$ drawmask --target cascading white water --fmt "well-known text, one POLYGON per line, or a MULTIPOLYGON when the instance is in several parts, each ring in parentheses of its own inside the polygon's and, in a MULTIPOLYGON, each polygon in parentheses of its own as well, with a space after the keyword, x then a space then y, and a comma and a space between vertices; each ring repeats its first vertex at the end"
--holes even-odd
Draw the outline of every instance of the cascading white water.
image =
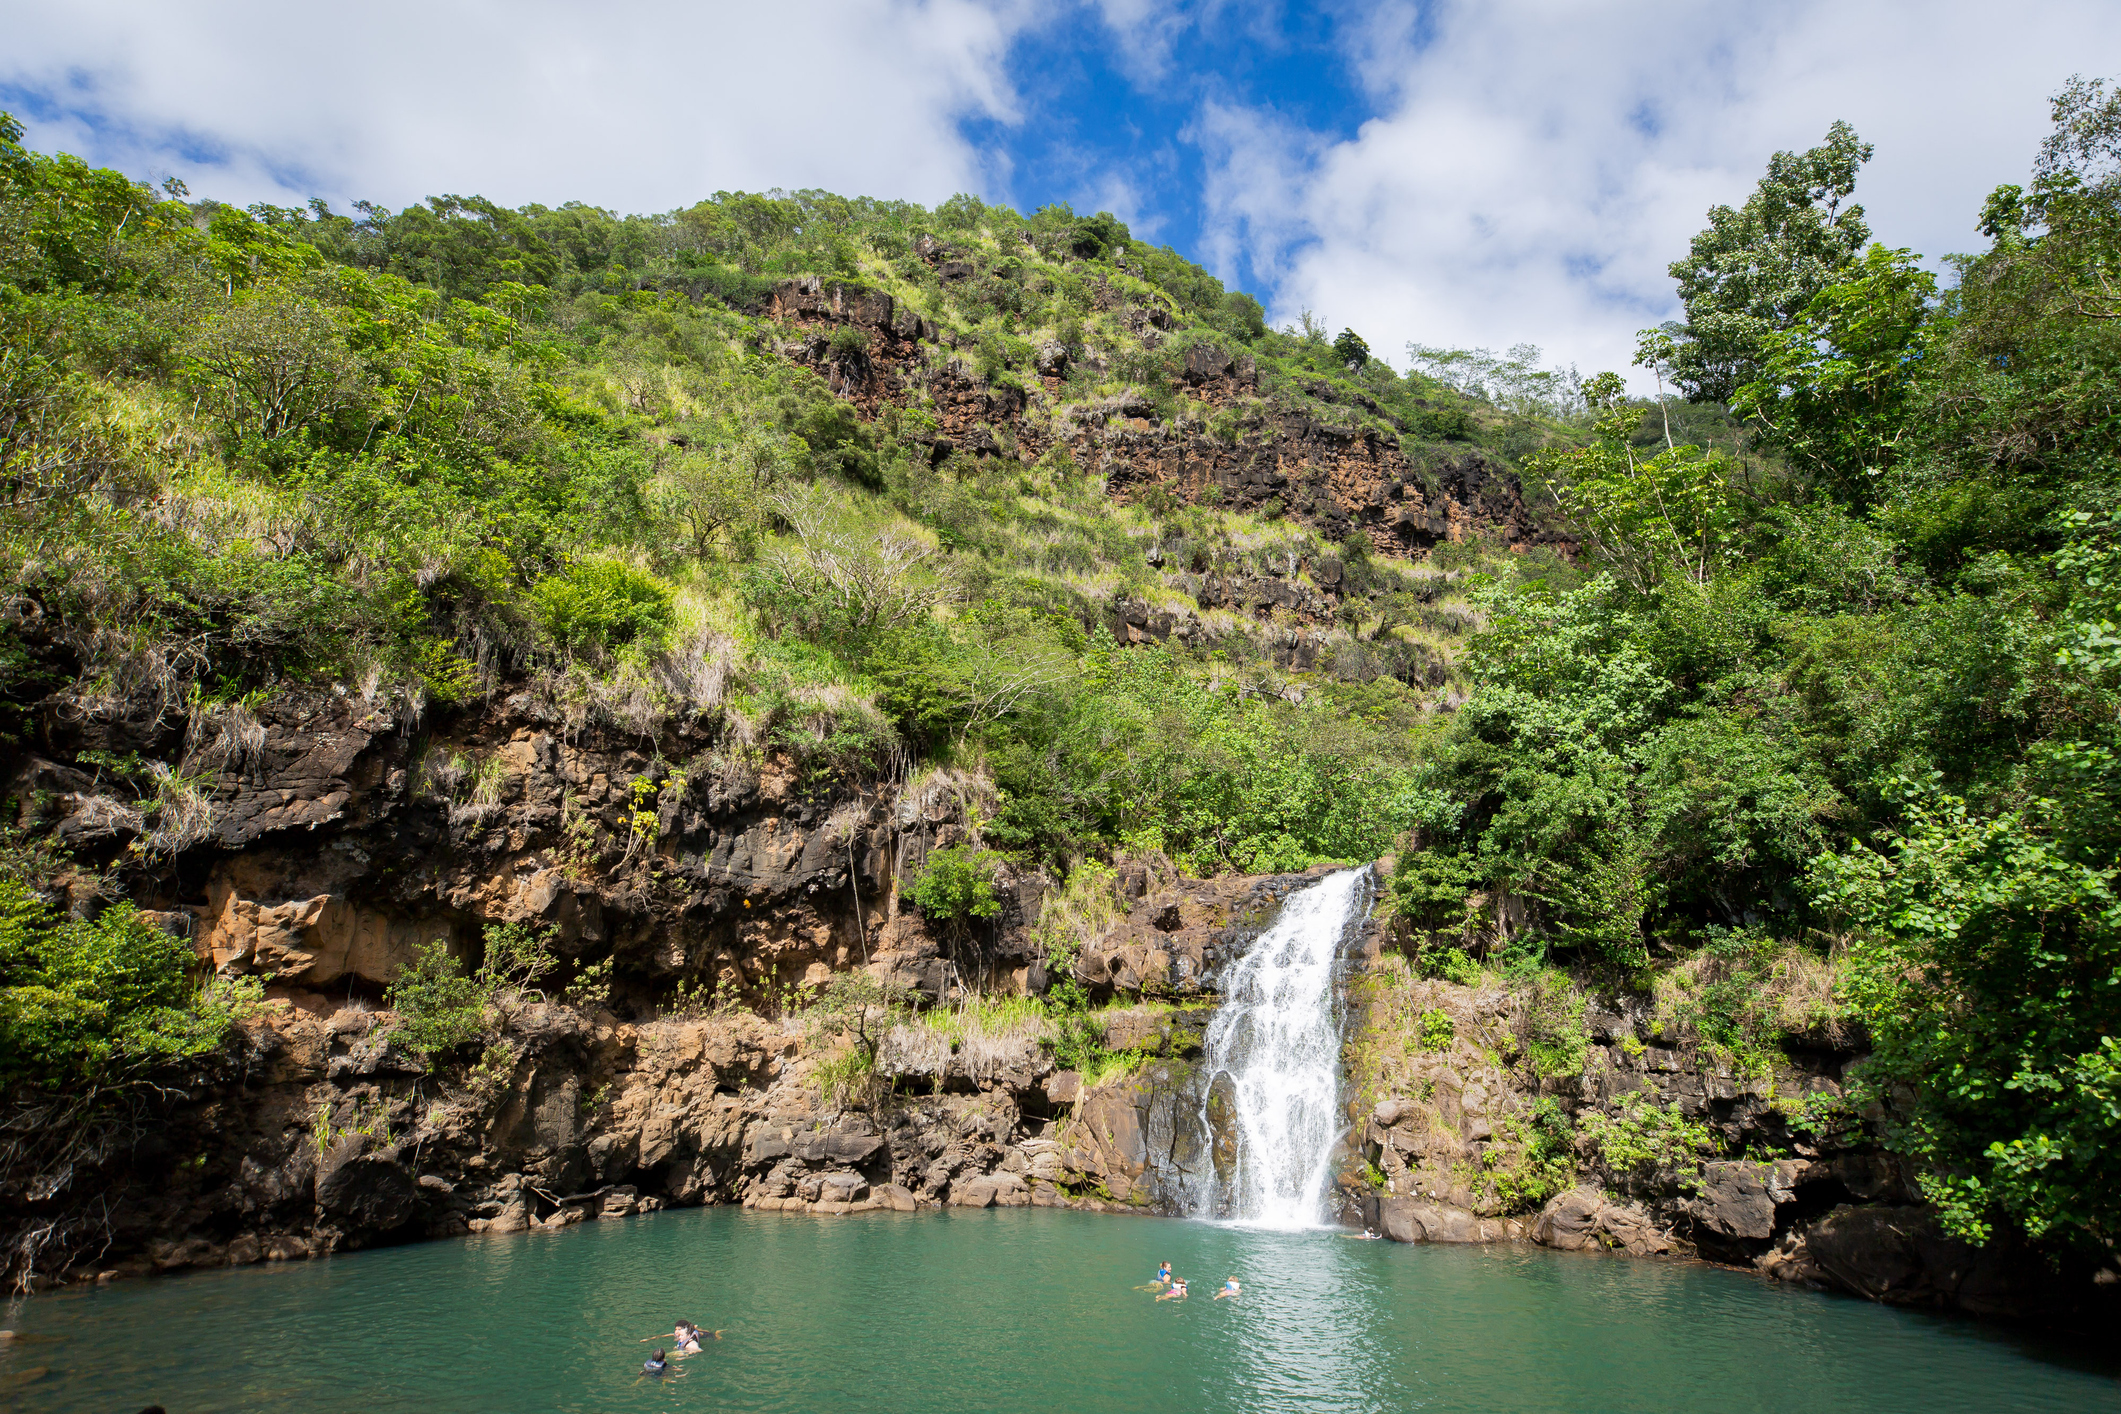
POLYGON ((1223 977, 1223 1001, 1205 1035, 1206 1072, 1211 1090, 1228 1098, 1225 1123, 1235 1131, 1234 1171, 1227 1172, 1207 1209, 1262 1226, 1291 1229, 1321 1224, 1333 1146, 1343 1126, 1339 1108, 1341 1067, 1334 973, 1344 938, 1370 901, 1367 868, 1336 873, 1288 897, 1278 919, 1223 977))

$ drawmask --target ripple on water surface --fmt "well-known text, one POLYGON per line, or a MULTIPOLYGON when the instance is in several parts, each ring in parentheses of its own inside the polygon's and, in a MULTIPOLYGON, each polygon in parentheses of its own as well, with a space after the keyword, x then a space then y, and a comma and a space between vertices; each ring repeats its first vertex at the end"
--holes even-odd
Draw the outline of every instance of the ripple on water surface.
POLYGON ((14 1306, 3 1320, 23 1337, 0 1345, 0 1405, 57 1413, 129 1411, 159 1400, 175 1414, 292 1409, 320 1414, 449 1411, 1068 1411, 1072 1414, 1388 1411, 1948 1411, 2121 1411, 2116 1372, 1995 1329, 1788 1289, 1717 1269, 1513 1248, 1410 1248, 1319 1232, 1279 1233, 1200 1223, 1034 1211, 877 1214, 829 1220, 717 1209, 49 1294, 14 1306), (639 1378, 650 1337, 682 1316, 728 1332, 670 1380, 639 1378), (1188 1301, 1157 1303, 1141 1289, 1163 1257, 1196 1283, 1188 1301), (1211 1292, 1233 1274, 1246 1288, 1240 1303, 1212 1301, 1211 1292))

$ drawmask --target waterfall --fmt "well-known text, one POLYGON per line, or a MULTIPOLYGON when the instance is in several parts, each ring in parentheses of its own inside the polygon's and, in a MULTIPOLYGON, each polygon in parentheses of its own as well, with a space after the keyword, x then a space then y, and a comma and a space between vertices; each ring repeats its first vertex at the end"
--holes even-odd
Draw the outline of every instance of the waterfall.
POLYGON ((1200 1209, 1267 1226, 1290 1229, 1321 1224, 1334 1144, 1340 1134, 1341 1043, 1335 972, 1346 936, 1367 912, 1370 896, 1368 868, 1339 872, 1288 896, 1278 920, 1225 972, 1222 1003, 1209 1026, 1205 1043, 1207 1090, 1203 1119, 1217 1138, 1217 1178, 1200 1209))

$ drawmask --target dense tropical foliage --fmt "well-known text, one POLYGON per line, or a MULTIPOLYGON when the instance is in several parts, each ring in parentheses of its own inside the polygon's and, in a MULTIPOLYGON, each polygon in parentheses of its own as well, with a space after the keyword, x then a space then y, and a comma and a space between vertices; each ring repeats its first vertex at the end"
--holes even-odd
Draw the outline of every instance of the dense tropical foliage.
POLYGON ((1486 944, 1505 956, 1569 949, 1624 979, 1740 934, 1763 959, 1786 947, 1830 953, 1876 1049, 1867 1074, 1952 1228, 1982 1238, 2000 1225, 2109 1249, 2121 1200, 2111 1161, 2121 1134, 2114 1039, 2121 1025, 2121 913, 2116 913, 2116 560, 2121 342, 2112 273, 2121 259, 2121 96, 2081 80, 2061 95, 2031 189, 2000 187, 1980 217, 1989 248, 1956 258, 1946 287, 1904 250, 1861 248, 1860 208, 1839 208, 1868 149, 1839 127, 1819 152, 1778 156, 1742 219, 1725 210, 1674 271, 1688 300, 1686 324, 1644 337, 1645 357, 1697 392, 1723 387, 1771 466, 1752 471, 1729 449, 1630 441, 1639 413, 1594 379, 1594 440, 1541 458, 1558 500, 1582 529, 1596 576, 1585 583, 1498 585, 1468 662, 1476 687, 1422 773, 1438 792, 1394 886, 1440 948, 1474 903, 1487 914, 1486 944), (1779 270, 1772 301, 1745 283, 1779 270))

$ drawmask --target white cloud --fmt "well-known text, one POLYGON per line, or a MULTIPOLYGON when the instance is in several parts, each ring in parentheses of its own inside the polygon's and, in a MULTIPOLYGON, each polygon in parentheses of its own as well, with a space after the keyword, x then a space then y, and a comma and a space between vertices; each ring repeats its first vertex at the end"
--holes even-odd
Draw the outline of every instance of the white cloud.
POLYGON ((138 174, 175 172, 199 193, 237 201, 366 198, 397 207, 433 193, 480 193, 511 204, 580 199, 629 211, 670 209, 724 188, 804 187, 932 201, 979 186, 993 167, 962 135, 964 118, 1015 119, 1015 96, 1004 75, 1008 43, 1030 19, 1028 0, 781 0, 774 4, 657 0, 598 6, 555 0, 381 0, 354 8, 239 0, 0 0, 0 82, 53 100, 59 112, 44 122, 25 112, 32 146, 75 152, 138 174))
POLYGON ((1279 124, 1268 111, 1208 105, 1193 132, 1209 158, 1210 258, 1227 271, 1240 253, 1275 286, 1278 320, 1309 307, 1333 326, 1352 325, 1397 363, 1405 342, 1499 347, 1527 340, 1586 370, 1627 367, 1634 331, 1677 312, 1665 265, 1682 253, 1711 203, 1743 201, 1774 150, 1815 146, 1835 118, 1847 118, 1878 150, 1857 188, 1878 239, 1938 256, 1980 244, 1972 225, 1983 196, 1995 183, 2022 179, 2046 124, 2045 98, 2074 70, 2121 53, 2121 8, 2098 0, 2040 0, 2015 7, 2004 24, 1992 4, 1947 0, 1921 6, 1888 0, 1801 0, 1767 9, 1647 0, 1593 6, 1554 0, 1447 0, 1424 13, 1393 7, 1371 17, 1354 60, 1381 113, 1346 141, 1326 141, 1279 124))

